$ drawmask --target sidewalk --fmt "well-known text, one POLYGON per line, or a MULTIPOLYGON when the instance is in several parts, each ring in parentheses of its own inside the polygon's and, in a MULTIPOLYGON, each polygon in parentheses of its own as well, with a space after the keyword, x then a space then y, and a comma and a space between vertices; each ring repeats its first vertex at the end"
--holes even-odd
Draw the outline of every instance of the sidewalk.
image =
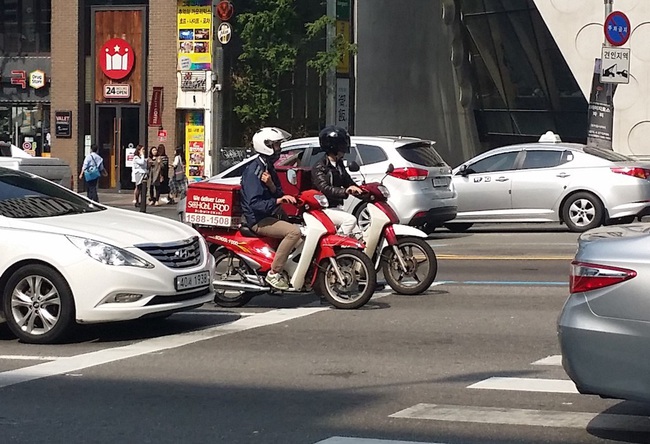
MULTIPOLYGON (((137 212, 140 212, 140 207, 135 207, 133 203, 133 190, 125 190, 121 192, 114 190, 105 190, 100 189, 98 192, 99 200, 101 204, 105 205, 137 212)), ((177 205, 175 204, 166 204, 166 199, 162 198, 159 206, 153 206, 147 205, 146 209, 146 213, 176 220, 178 220, 177 205)), ((85 196, 87 194, 81 193, 85 196)))

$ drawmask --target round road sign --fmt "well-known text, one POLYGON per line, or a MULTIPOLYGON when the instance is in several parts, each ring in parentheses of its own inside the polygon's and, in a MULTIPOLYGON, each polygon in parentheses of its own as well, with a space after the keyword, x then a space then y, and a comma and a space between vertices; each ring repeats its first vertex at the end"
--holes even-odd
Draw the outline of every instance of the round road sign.
POLYGON ((614 46, 620 46, 625 44, 629 39, 631 31, 631 27, 629 19, 623 12, 618 11, 614 11, 605 19, 604 29, 605 37, 610 44, 614 46))
POLYGON ((232 28, 230 24, 226 22, 222 22, 219 26, 217 33, 218 39, 220 43, 224 45, 228 43, 230 41, 232 34, 232 28))

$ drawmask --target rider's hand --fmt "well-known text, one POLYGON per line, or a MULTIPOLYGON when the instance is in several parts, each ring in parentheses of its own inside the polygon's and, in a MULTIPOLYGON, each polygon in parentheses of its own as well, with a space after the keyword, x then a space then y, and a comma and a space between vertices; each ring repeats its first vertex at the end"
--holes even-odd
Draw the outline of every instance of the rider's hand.
POLYGON ((284 203, 291 204, 295 205, 297 201, 296 200, 293 196, 287 195, 285 195, 280 198, 277 199, 277 203, 280 204, 284 203))
POLYGON ((269 186, 274 183, 273 182, 271 175, 266 171, 264 171, 261 176, 260 178, 263 183, 268 186, 269 186))
POLYGON ((359 195, 363 193, 363 190, 357 186, 356 185, 352 185, 346 189, 346 193, 349 194, 355 195, 359 195))

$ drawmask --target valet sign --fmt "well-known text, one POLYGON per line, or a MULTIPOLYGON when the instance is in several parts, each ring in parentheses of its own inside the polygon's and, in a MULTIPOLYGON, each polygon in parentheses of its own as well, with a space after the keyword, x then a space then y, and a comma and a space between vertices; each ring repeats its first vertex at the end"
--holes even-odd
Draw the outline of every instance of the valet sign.
POLYGON ((99 65, 103 73, 109 78, 115 80, 120 80, 128 76, 134 68, 135 56, 132 46, 125 40, 120 38, 113 38, 104 43, 98 54, 98 59, 99 65))

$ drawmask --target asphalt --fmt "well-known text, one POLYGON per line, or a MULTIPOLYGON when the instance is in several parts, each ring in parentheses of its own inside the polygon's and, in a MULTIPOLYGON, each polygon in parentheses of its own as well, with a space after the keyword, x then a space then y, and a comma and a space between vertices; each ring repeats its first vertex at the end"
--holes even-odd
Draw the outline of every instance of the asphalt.
MULTIPOLYGON (((104 205, 135 211, 142 211, 140 207, 136 208, 133 203, 133 190, 126 190, 121 192, 109 190, 100 190, 98 194, 100 203, 104 205)), ((177 208, 177 204, 166 204, 163 196, 159 206, 153 206, 147 205, 144 211, 146 213, 177 220, 179 219, 177 208)))

